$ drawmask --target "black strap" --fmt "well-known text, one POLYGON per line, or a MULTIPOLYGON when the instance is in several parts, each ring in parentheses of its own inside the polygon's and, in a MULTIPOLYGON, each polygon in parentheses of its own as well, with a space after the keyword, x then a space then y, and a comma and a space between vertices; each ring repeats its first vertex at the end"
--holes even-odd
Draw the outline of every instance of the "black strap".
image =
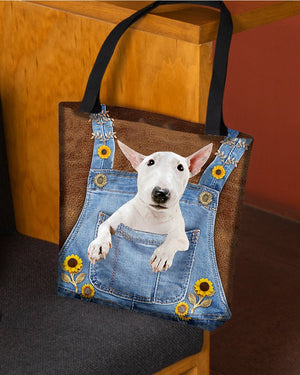
POLYGON ((101 83, 107 67, 118 42, 121 37, 130 26, 139 19, 160 5, 166 5, 182 3, 202 5, 220 9, 220 23, 217 37, 212 77, 209 94, 206 121, 205 133, 215 135, 227 135, 227 128, 223 121, 222 108, 227 69, 228 57, 233 27, 230 13, 222 1, 156 1, 141 9, 115 26, 104 42, 97 57, 89 77, 84 97, 80 106, 81 111, 89 113, 101 113, 100 92, 101 83))

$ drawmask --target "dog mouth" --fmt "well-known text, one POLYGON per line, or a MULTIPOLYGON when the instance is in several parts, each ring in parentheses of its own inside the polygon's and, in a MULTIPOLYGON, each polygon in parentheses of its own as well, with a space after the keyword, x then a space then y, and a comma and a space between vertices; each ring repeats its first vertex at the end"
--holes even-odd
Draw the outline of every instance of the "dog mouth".
POLYGON ((159 204, 150 204, 151 207, 157 210, 163 210, 168 208, 165 206, 163 206, 159 204))

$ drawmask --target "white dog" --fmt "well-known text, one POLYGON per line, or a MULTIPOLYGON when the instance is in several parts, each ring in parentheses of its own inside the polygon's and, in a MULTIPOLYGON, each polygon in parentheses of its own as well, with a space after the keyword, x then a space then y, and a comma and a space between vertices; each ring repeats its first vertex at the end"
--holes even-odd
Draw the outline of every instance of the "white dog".
POLYGON ((150 260, 153 272, 160 272, 171 267, 175 253, 179 251, 186 251, 189 247, 189 242, 185 232, 185 223, 180 209, 179 202, 187 185, 189 178, 197 174, 208 159, 212 150, 212 144, 207 145, 195 153, 185 158, 172 152, 157 152, 148 156, 144 156, 118 141, 119 146, 123 153, 138 173, 137 183, 138 191, 134 198, 123 205, 108 219, 99 226, 97 237, 90 244, 88 250, 89 260, 94 263, 102 258, 106 258, 112 243, 111 235, 115 233, 117 226, 121 223, 135 230, 167 235, 165 240, 154 252, 150 260))

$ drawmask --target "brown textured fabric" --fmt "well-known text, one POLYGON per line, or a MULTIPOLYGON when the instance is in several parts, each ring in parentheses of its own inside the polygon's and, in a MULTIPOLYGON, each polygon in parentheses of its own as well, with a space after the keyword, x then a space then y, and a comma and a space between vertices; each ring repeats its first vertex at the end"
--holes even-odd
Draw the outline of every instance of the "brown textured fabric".
MULTIPOLYGON (((59 112, 60 154, 60 247, 63 244, 76 222, 84 203, 87 178, 92 157, 93 143, 91 137, 92 129, 89 117, 78 111, 79 103, 61 103, 59 112)), ((115 107, 108 107, 110 117, 114 119, 114 129, 119 139, 130 147, 145 155, 158 151, 172 151, 184 156, 188 156, 210 142, 214 144, 213 151, 207 165, 215 158, 214 154, 220 146, 221 137, 204 135, 204 125, 189 122, 167 116, 137 110, 115 107)), ((236 244, 239 219, 239 210, 243 196, 250 155, 250 148, 245 153, 239 163, 228 179, 221 193, 219 206, 216 219, 215 234, 215 244, 218 266, 225 293, 230 304, 231 299, 232 283, 234 264, 234 249, 236 244)), ((117 146, 116 146, 114 165, 114 169, 119 170, 134 171, 117 146)), ((190 182, 195 183, 199 181, 201 174, 194 177, 190 182)), ((244 134, 239 134, 243 137, 250 138, 244 134)))

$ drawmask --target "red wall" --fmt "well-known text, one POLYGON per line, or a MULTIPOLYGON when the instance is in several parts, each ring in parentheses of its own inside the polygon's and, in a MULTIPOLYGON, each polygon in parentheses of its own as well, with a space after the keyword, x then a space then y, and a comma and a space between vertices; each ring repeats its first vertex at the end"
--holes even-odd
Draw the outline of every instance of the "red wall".
POLYGON ((224 106, 224 117, 228 126, 252 135, 254 139, 254 143, 246 188, 245 201, 266 210, 295 219, 300 219, 300 74, 300 15, 276 22, 234 35, 231 47, 224 106))

